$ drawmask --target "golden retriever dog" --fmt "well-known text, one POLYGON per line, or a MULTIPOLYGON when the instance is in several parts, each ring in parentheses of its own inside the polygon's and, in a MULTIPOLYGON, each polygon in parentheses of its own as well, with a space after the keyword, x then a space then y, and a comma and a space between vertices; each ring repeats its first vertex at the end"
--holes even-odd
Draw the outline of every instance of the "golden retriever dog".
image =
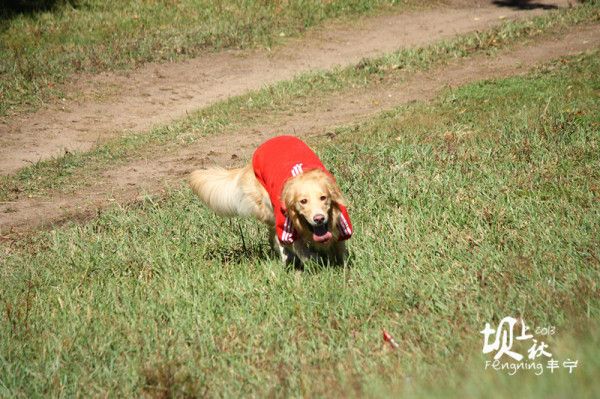
POLYGON ((216 213, 223 216, 251 216, 269 226, 273 245, 285 263, 299 265, 310 259, 327 261, 334 264, 345 264, 347 253, 345 242, 352 234, 352 228, 340 189, 332 175, 326 170, 318 158, 306 144, 292 136, 279 136, 264 143, 256 150, 251 163, 244 167, 230 170, 217 167, 193 171, 190 176, 190 186, 203 202, 216 213))

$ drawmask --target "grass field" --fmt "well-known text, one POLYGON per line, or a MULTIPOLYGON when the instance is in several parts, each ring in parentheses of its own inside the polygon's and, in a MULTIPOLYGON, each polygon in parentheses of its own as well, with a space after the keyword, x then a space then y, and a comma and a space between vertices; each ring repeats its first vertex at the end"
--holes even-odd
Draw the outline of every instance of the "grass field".
POLYGON ((0 5, 0 116, 11 112, 35 108, 51 97, 62 96, 60 83, 75 73, 93 73, 110 70, 128 69, 149 61, 168 61, 192 57, 204 51, 226 48, 243 48, 257 45, 270 46, 283 36, 293 36, 328 19, 358 15, 392 8, 405 9, 421 3, 408 0, 335 0, 323 2, 314 0, 242 1, 218 1, 196 0, 161 1, 81 0, 35 1, 19 0, 0 5))
POLYGON ((356 232, 351 241, 351 267, 333 268, 310 264, 302 271, 288 270, 269 254, 265 229, 250 221, 239 222, 246 233, 244 249, 237 222, 219 219, 202 207, 185 186, 128 208, 115 207, 91 222, 38 233, 25 240, 1 244, 0 396, 244 396, 387 396, 402 393, 418 397, 476 396, 599 397, 599 333, 600 229, 600 58, 597 52, 553 62, 525 76, 479 83, 448 91, 431 104, 417 103, 388 112, 366 122, 337 130, 332 139, 314 138, 310 143, 338 178, 348 198, 356 232), (546 339, 557 359, 578 359, 580 364, 573 374, 544 375, 543 379, 523 372, 514 378, 484 369, 481 333, 486 321, 495 324, 508 315, 524 317, 530 326, 556 326, 557 334, 546 339), (391 351, 380 338, 385 327, 401 346, 391 351))

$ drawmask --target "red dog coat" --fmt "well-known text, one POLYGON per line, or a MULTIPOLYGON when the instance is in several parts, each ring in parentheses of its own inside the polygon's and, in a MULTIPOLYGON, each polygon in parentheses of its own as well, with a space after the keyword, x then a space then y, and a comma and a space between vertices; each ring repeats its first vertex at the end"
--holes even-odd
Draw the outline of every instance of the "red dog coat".
MULTIPOLYGON (((284 206, 281 201, 281 195, 285 181, 289 178, 312 169, 320 169, 333 177, 327 170, 314 152, 301 140, 292 136, 278 136, 263 143, 254 153, 252 163, 255 175, 259 181, 268 192, 274 210, 276 233, 282 243, 289 244, 293 243, 297 236, 290 219, 286 216, 284 206)), ((346 209, 343 205, 338 204, 341 212, 338 225, 340 232, 339 240, 346 240, 352 236, 352 225, 346 209)))

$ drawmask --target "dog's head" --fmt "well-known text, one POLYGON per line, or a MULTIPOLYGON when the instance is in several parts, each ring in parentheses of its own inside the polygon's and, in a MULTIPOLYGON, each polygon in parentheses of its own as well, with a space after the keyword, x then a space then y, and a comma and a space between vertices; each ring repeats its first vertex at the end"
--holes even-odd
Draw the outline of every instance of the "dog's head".
POLYGON ((289 179, 284 185, 282 199, 287 215, 292 221, 297 232, 306 239, 319 243, 327 243, 338 236, 336 227, 340 212, 339 206, 345 204, 340 190, 333 177, 319 169, 314 169, 289 179))

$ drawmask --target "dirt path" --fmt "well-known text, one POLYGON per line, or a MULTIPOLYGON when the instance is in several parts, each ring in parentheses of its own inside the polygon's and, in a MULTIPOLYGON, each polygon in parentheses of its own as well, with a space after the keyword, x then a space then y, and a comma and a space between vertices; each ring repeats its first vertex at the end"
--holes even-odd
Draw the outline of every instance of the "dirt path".
POLYGON ((291 40, 273 50, 231 51, 211 54, 182 63, 164 64, 150 64, 131 73, 108 74, 92 77, 83 77, 74 85, 83 91, 85 99, 75 102, 65 101, 34 113, 5 120, 0 123, 0 173, 8 174, 37 161, 61 155, 66 151, 85 151, 107 138, 133 131, 144 131, 157 124, 166 123, 189 112, 230 96, 234 96, 312 69, 327 69, 335 66, 355 63, 364 57, 369 57, 406 47, 423 45, 461 33, 488 28, 506 18, 528 17, 542 12, 550 6, 569 6, 569 0, 541 0, 521 6, 502 6, 503 1, 461 0, 459 8, 440 8, 432 10, 366 18, 351 27, 331 26, 313 31, 303 38, 291 40), (111 91, 115 93, 102 103, 93 99, 96 90, 103 92, 111 91))
POLYGON ((14 203, 0 204, 0 235, 23 232, 38 227, 76 218, 94 216, 99 210, 111 204, 135 201, 142 193, 156 193, 169 182, 179 182, 189 171, 207 164, 235 165, 248 158, 257 144, 269 137, 282 132, 292 132, 300 136, 324 134, 337 125, 355 122, 387 109, 416 100, 427 100, 433 98, 444 88, 462 85, 474 81, 508 76, 528 72, 532 66, 560 57, 600 47, 599 25, 576 28, 560 37, 548 38, 529 45, 522 45, 494 57, 478 56, 455 62, 428 72, 409 75, 405 81, 330 96, 322 99, 305 113, 281 117, 275 121, 265 122, 243 130, 205 138, 174 155, 138 161, 106 172, 95 186, 69 195, 60 195, 38 199, 25 198, 14 203))

